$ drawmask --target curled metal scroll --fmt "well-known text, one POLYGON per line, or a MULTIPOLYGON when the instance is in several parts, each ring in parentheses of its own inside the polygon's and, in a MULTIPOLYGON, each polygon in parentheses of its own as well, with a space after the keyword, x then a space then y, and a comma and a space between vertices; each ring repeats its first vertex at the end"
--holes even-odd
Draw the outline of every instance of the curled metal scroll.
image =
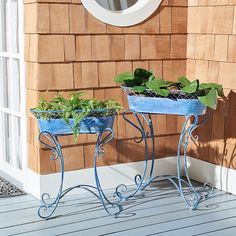
POLYGON ((61 172, 61 179, 59 188, 57 196, 54 200, 51 200, 51 197, 49 193, 43 193, 41 199, 42 203, 38 210, 38 215, 42 218, 47 220, 48 219, 52 216, 56 209, 58 205, 61 198, 62 191, 63 187, 64 173, 64 160, 60 144, 58 140, 57 136, 53 135, 50 133, 46 131, 42 131, 39 135, 39 139, 40 143, 41 143, 52 151, 52 155, 50 157, 51 160, 55 161, 59 159, 60 166, 61 172), (43 136, 44 137, 46 141, 43 140, 43 136))
POLYGON ((122 115, 123 117, 125 121, 126 121, 132 126, 139 131, 139 132, 141 136, 142 137, 134 137, 134 142, 137 143, 141 143, 143 141, 145 134, 143 131, 143 128, 142 123, 139 117, 136 112, 133 111, 128 109, 126 110, 122 113, 122 115), (131 113, 134 115, 138 122, 138 125, 137 125, 133 122, 127 117, 127 113, 128 114, 131 113))

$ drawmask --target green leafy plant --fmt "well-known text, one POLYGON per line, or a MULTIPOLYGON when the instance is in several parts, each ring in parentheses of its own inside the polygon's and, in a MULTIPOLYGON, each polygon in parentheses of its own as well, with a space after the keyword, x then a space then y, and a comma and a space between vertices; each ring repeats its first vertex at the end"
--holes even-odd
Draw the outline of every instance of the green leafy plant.
POLYGON ((36 112, 34 113, 38 119, 44 119, 48 120, 53 119, 63 119, 69 126, 69 119, 72 118, 74 119, 74 123, 71 128, 73 133, 75 137, 75 142, 79 133, 79 125, 83 118, 97 116, 95 117, 109 116, 114 114, 119 111, 122 107, 117 101, 111 100, 107 100, 101 101, 94 99, 81 99, 82 92, 77 92, 70 95, 68 99, 64 98, 62 94, 63 93, 59 93, 49 101, 43 98, 40 99, 36 108, 32 110, 36 112))
POLYGON ((172 90, 176 91, 177 90, 183 93, 188 95, 192 95, 197 97, 201 103, 213 109, 216 109, 218 100, 218 97, 224 96, 223 91, 222 85, 214 83, 200 83, 199 80, 190 81, 186 77, 182 76, 183 77, 178 78, 177 82, 165 81, 160 78, 155 77, 152 71, 147 70, 142 68, 137 68, 134 73, 127 72, 117 75, 114 79, 116 82, 121 84, 125 87, 131 88, 135 93, 140 94, 145 94, 145 91, 149 90, 158 96, 165 97, 169 97, 172 90))

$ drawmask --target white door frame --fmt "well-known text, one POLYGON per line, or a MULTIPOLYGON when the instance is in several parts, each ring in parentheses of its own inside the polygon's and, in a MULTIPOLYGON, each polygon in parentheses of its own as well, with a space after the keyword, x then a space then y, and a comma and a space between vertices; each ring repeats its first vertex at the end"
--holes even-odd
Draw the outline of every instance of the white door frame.
MULTIPOLYGON (((23 14, 24 5, 23 0, 6 0, 7 7, 6 8, 7 13, 6 16, 6 21, 8 28, 5 33, 6 33, 6 41, 8 41, 8 50, 0 50, 0 58, 6 58, 9 62, 8 64, 9 68, 8 79, 10 90, 14 91, 13 87, 17 85, 14 80, 13 69, 13 64, 14 60, 18 60, 20 73, 19 72, 20 88, 20 110, 18 111, 14 110, 14 102, 14 93, 10 100, 10 107, 8 108, 4 107, 0 105, 0 114, 1 112, 0 121, 3 119, 3 114, 10 114, 11 116, 10 120, 11 130, 10 140, 11 144, 11 157, 12 161, 9 163, 4 160, 6 152, 4 146, 6 140, 5 139, 4 135, 0 135, 0 152, 2 158, 0 161, 0 170, 3 171, 23 184, 26 182, 27 162, 27 136, 26 113, 25 109, 26 105, 25 73, 24 58, 24 27, 23 29, 24 13, 23 14), (14 17, 17 17, 18 27, 18 52, 13 52, 12 42, 13 42, 11 22, 14 17), (18 138, 16 134, 17 124, 17 118, 20 118, 21 136, 20 135, 21 149, 21 169, 19 169, 19 163, 17 163, 17 147, 16 143, 18 138), (12 2, 18 2, 18 16, 11 14, 12 2)), ((1 22, 4 19, 0 19, 1 22)), ((3 130, 4 127, 0 127, 3 130)), ((0 17, 2 17, 1 13, 0 17)))

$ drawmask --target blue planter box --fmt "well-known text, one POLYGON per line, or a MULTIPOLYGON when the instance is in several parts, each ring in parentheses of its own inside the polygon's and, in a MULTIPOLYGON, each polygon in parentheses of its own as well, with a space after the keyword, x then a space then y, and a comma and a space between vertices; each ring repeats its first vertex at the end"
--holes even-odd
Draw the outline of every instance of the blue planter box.
POLYGON ((133 96, 127 95, 128 99, 129 107, 132 110, 136 112, 150 113, 157 114, 165 114, 186 115, 201 115, 205 114, 206 110, 206 106, 205 106, 197 99, 175 99, 156 97, 150 97, 131 95, 133 96))
MULTIPOLYGON (((89 133, 93 134, 94 133, 98 133, 107 128, 111 128, 112 129, 114 121, 114 115, 110 116, 98 117, 86 117, 81 121, 80 126, 80 133, 89 133)), ((72 129, 70 128, 74 125, 74 120, 72 119, 69 120, 69 125, 62 119, 52 119, 48 120, 42 119, 37 119, 38 121, 39 128, 41 132, 44 131, 50 132, 51 134, 58 135, 67 135, 72 134, 72 129)))

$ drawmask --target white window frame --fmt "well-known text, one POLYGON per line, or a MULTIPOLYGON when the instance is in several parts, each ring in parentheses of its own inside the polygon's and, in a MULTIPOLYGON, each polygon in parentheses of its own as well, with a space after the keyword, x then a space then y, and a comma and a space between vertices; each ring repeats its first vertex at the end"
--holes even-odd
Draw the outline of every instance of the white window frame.
MULTIPOLYGON (((5 108, 0 106, 0 111, 6 114, 14 115, 10 118, 11 126, 11 132, 14 132, 16 126, 16 120, 15 116, 20 118, 21 134, 21 141, 22 169, 17 168, 16 149, 16 136, 12 135, 10 136, 15 138, 10 139, 12 151, 13 156, 12 163, 8 163, 2 158, 0 161, 0 170, 6 173, 20 182, 24 184, 26 180, 27 164, 27 136, 26 109, 25 111, 26 103, 25 73, 24 56, 24 26, 23 28, 24 14, 23 10, 24 8, 24 4, 23 0, 17 0, 18 4, 18 39, 19 53, 12 53, 12 43, 8 43, 9 47, 8 52, 4 52, 0 51, 0 57, 8 58, 9 62, 9 85, 12 91, 14 86, 13 81, 12 68, 14 59, 18 59, 20 72, 19 76, 20 80, 21 102, 21 111, 13 111, 13 99, 10 99, 10 108, 5 108)), ((10 4, 11 0, 7 0, 7 9, 8 13, 6 19, 8 27, 11 25, 11 15, 9 14, 11 11, 10 4)), ((0 136, 1 148, 0 152, 2 157, 6 156, 5 155, 4 144, 4 137, 0 136)), ((7 30, 6 34, 6 39, 9 39, 11 42, 12 37, 11 34, 11 30, 7 30)))
POLYGON ((122 26, 120 27, 135 25, 145 20, 154 13, 156 9, 160 6, 162 0, 140 0, 132 6, 124 10, 120 11, 114 11, 108 10, 104 8, 95 0, 81 0, 81 1, 83 5, 87 10, 89 12, 95 17, 101 21, 115 26, 122 26))

